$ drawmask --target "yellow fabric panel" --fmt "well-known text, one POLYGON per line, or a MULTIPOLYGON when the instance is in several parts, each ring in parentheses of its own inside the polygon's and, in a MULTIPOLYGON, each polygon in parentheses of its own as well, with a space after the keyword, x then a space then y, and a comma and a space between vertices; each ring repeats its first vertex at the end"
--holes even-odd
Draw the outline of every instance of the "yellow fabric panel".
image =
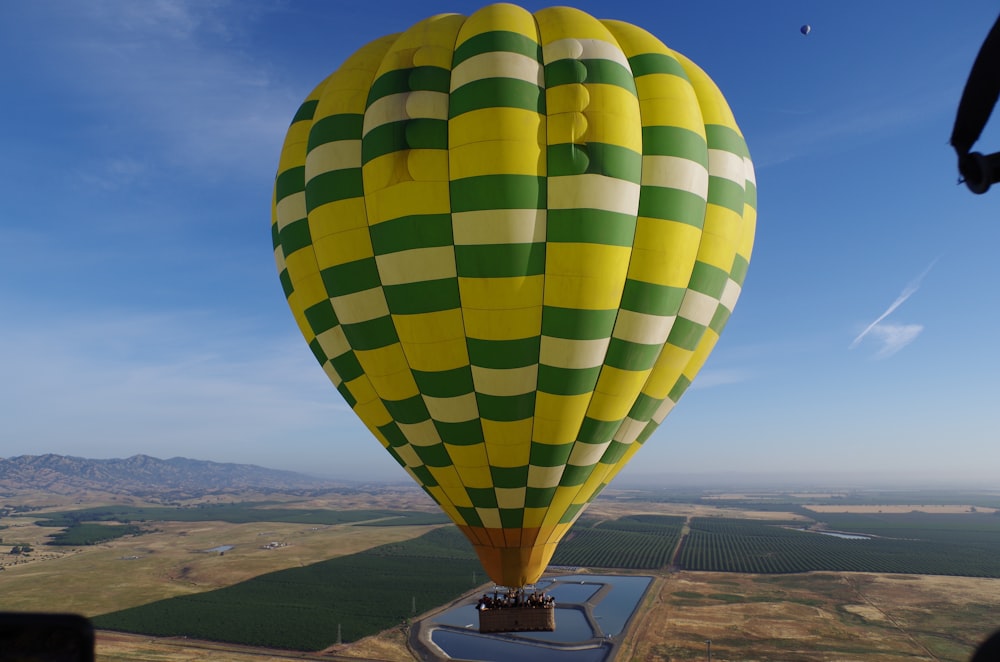
MULTIPOLYGON (((455 465, 464 484, 470 488, 487 489, 493 486, 492 475, 488 464, 476 466, 467 466, 459 465, 456 461, 455 465)), ((446 445, 449 451, 459 447, 451 445, 446 445)))
MULTIPOLYGON (((376 397, 373 399, 358 399, 353 409, 355 413, 364 423, 370 427, 376 427, 388 424, 393 420, 391 416, 380 399, 376 397)), ((372 389, 368 379, 364 376, 347 383, 346 386, 353 395, 357 398, 359 385, 363 385, 366 391, 372 389)))
POLYGON ((536 393, 535 428, 533 440, 540 443, 555 444, 572 443, 575 439, 590 400, 591 394, 587 393, 567 396, 547 393, 540 391, 536 393))
MULTIPOLYGON (((529 462, 530 452, 530 441, 513 444, 506 444, 502 445, 494 443, 491 437, 487 437, 489 461, 492 466, 509 468, 526 466, 529 462)), ((487 421, 483 421, 484 433, 487 426, 487 421)))
POLYGON ((504 396, 520 395, 534 391, 537 383, 538 369, 537 364, 519 368, 501 369, 485 368, 478 366, 471 366, 476 391, 487 395, 504 396))
MULTIPOLYGON (((367 219, 364 197, 354 197, 325 204, 313 209, 309 214, 309 226, 314 248, 319 239, 354 229, 367 227, 367 219)), ((317 258, 324 267, 333 265, 325 262, 319 254, 317 258)))
POLYGON ((314 119, 344 113, 360 113, 364 111, 368 92, 375 72, 384 55, 396 40, 399 34, 391 34, 373 41, 363 47, 351 56, 325 81, 329 85, 323 89, 314 119))
MULTIPOLYGON (((485 467, 487 475, 489 475, 488 467, 489 465, 485 444, 479 443, 480 444, 464 445, 445 444, 448 453, 454 464, 464 476, 463 468, 481 467, 485 467)), ((491 481, 484 485, 470 485, 468 481, 464 481, 467 486, 474 487, 492 487, 491 481)))
POLYGON ((642 145, 640 107, 637 97, 628 90, 616 85, 608 84, 585 84, 590 96, 590 106, 584 111, 588 121, 587 140, 591 142, 598 142, 622 146, 642 154, 642 145))
POLYGON ((598 463, 591 474, 580 488, 578 493, 575 497, 573 503, 576 505, 589 503, 594 497, 596 492, 604 482, 604 480, 613 468, 613 465, 598 463))
POLYGON ((464 309, 493 310, 516 310, 537 306, 540 310, 543 299, 545 275, 531 276, 502 277, 494 278, 458 278, 460 294, 464 309))
POLYGON ((718 341, 719 336, 713 329, 707 328, 684 371, 684 375, 689 379, 693 381, 704 364, 708 356, 718 341))
POLYGON ((546 89, 546 109, 549 116, 561 113, 582 112, 590 105, 591 97, 588 87, 579 83, 565 84, 546 89))
POLYGON ((755 209, 748 204, 745 204, 743 218, 744 222, 743 231, 737 253, 749 261, 752 253, 755 237, 757 213, 755 209))
POLYGON ((523 523, 524 528, 536 528, 542 525, 547 508, 524 508, 523 523))
POLYGON ((376 256, 380 282, 385 286, 424 281, 452 278, 456 277, 455 256, 453 245, 404 250, 376 256))
POLYGON ((294 298, 303 310, 323 301, 327 300, 327 294, 325 286, 319 273, 315 272, 306 275, 296 274, 294 298))
POLYGON ((399 339, 404 345, 437 343, 443 341, 460 340, 464 342, 465 335, 462 325, 462 315, 460 309, 451 309, 443 311, 408 315, 393 315, 392 319, 399 339))
POLYGON ((629 277, 644 282, 686 289, 701 240, 702 230, 689 224, 640 216, 637 220, 635 237, 629 273, 629 277))
POLYGON ((662 350, 643 389, 643 393, 655 399, 661 399, 666 397, 689 362, 693 352, 673 345, 665 345, 662 350))
POLYGON ((406 167, 410 180, 426 182, 446 180, 449 166, 449 154, 447 150, 439 149, 410 149, 406 154, 406 167))
MULTIPOLYGON (((465 308, 465 326, 468 337, 489 340, 510 340, 538 336, 541 328, 542 306, 540 305, 517 309, 496 309, 498 310, 465 308)), ((459 279, 468 281, 473 279, 459 279)))
MULTIPOLYGON (((370 197, 378 193, 382 193, 401 183, 407 182, 412 183, 413 179, 409 170, 407 155, 405 151, 395 151, 380 156, 364 164, 362 168, 364 187, 366 197, 370 197)), ((386 220, 383 216, 371 219, 372 224, 386 220)))
MULTIPOLYGON (((449 120, 449 145, 450 149, 515 135, 527 143, 534 141, 538 146, 545 145, 545 117, 532 110, 504 107, 490 107, 467 112, 449 120)), ((467 175, 453 174, 451 178, 460 178, 467 175)), ((541 155, 544 160, 544 151, 540 150, 541 155)), ((545 170, 543 166, 540 173, 544 174, 545 170)))
POLYGON ((414 344, 404 344, 403 347, 411 368, 426 371, 441 371, 460 367, 469 364, 466 344, 464 339, 458 339, 444 340, 436 343, 414 344))
POLYGON ((547 248, 544 305, 575 309, 602 310, 618 308, 631 253, 631 247, 626 247, 576 243, 548 243, 547 248))
POLYGON ((340 232, 336 234, 313 238, 313 248, 315 252, 317 262, 325 268, 372 257, 373 252, 369 230, 365 227, 340 232))
POLYGON ((537 41, 537 31, 534 17, 528 12, 520 7, 510 4, 505 3, 501 4, 493 4, 486 6, 469 16, 462 28, 456 48, 463 42, 481 33, 501 30, 519 33, 537 41))
POLYGON ((500 173, 545 176, 545 164, 544 153, 538 144, 525 141, 501 140, 492 140, 460 146, 453 146, 449 149, 452 179, 500 173))
POLYGON ((369 350, 356 350, 355 354, 364 369, 365 373, 371 378, 376 390, 382 398, 389 400, 400 400, 417 395, 419 392, 413 379, 401 347, 398 343, 369 350), (385 384, 386 377, 390 377, 396 380, 396 384, 385 384), (402 372, 405 376, 399 377, 402 372))
POLYGON ((382 59, 382 65, 379 69, 378 75, 397 69, 404 69, 414 66, 415 60, 435 66, 450 68, 451 59, 444 56, 444 50, 450 54, 459 30, 466 19, 459 14, 440 14, 418 22, 400 35, 391 48, 382 59))
POLYGON ((572 503, 574 497, 579 490, 579 486, 560 486, 557 487, 543 522, 542 526, 550 526, 554 527, 558 525, 561 518, 572 503))
POLYGON ((450 213, 450 187, 448 181, 434 182, 424 182, 406 181, 391 187, 382 189, 366 195, 366 200, 370 223, 374 225, 379 222, 410 215, 450 213))
POLYGON ((293 282, 297 282, 299 278, 309 277, 318 273, 318 267, 313 252, 308 249, 295 251, 295 252, 285 257, 286 267, 293 276, 293 282))
POLYGON ((545 45, 563 39, 598 39, 610 42, 616 43, 608 30, 595 18, 579 10, 568 7, 549 7, 534 13, 541 38, 541 43, 545 45))
MULTIPOLYGON (((456 508, 450 502, 444 492, 438 486, 426 487, 427 490, 435 500, 439 506, 449 518, 458 525, 461 526, 466 524, 464 519, 456 508)), ((419 485, 420 481, 414 476, 414 479, 419 485)))
POLYGON ((716 85, 705 73, 700 67, 684 56, 675 52, 675 56, 687 75, 697 95, 705 125, 716 124, 726 126, 732 129, 742 136, 729 106, 716 85))
POLYGON ((705 227, 698 255, 698 261, 710 264, 723 270, 728 273, 732 267, 734 254, 742 238, 743 222, 742 216, 731 210, 710 203, 706 212, 705 227))
POLYGON ((522 446, 527 447, 530 443, 533 423, 533 419, 528 418, 516 421, 495 421, 488 419, 481 419, 484 436, 488 441, 490 449, 512 446, 522 446))
POLYGON ((628 413, 643 387, 651 371, 647 370, 639 371, 628 371, 605 365, 602 369, 587 414, 592 419, 603 421, 615 421, 623 419, 628 413))

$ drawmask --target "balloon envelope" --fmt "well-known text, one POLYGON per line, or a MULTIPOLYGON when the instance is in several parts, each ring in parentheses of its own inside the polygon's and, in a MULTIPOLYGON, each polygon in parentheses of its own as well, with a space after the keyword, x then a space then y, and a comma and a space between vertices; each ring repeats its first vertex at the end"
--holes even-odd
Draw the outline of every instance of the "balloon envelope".
POLYGON ((275 183, 272 222, 275 256, 286 297, 305 340, 337 389, 379 442, 457 524, 472 543, 492 580, 518 587, 538 579, 567 529, 664 419, 699 370, 735 306, 748 265, 755 227, 756 187, 746 144, 720 91, 698 67, 635 26, 560 7, 531 12, 500 3, 467 16, 440 14, 363 47, 316 87, 297 111, 285 139, 275 183))
POLYGON ((803 35, 808 35, 811 31, 811 26, 807 24, 801 26, 800 31, 803 35))

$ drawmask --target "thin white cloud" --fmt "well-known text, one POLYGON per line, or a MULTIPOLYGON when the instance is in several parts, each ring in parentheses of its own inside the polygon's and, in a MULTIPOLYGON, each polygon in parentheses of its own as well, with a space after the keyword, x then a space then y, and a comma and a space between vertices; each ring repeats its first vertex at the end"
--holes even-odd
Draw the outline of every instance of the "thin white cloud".
POLYGON ((881 347, 875 357, 884 358, 897 352, 914 341, 923 329, 923 325, 917 324, 902 325, 896 324, 884 324, 883 321, 913 295, 919 288, 923 280, 937 262, 939 258, 935 258, 914 280, 910 282, 884 312, 859 333, 849 345, 849 349, 855 349, 866 337, 871 336, 881 343, 881 347))

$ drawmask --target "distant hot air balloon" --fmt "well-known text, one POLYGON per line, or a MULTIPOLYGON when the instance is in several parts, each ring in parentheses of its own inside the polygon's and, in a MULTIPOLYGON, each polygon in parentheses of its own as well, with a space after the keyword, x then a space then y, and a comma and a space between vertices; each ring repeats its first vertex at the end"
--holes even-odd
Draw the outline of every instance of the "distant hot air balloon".
POLYGON ((380 443, 460 527, 495 583, 516 588, 537 581, 566 531, 664 419, 700 369, 734 308, 749 262, 755 227, 756 186, 745 141, 722 94, 703 71, 640 28, 561 6, 532 13, 512 5, 496 3, 470 15, 441 14, 364 46, 314 89, 297 111, 284 142, 274 188, 272 233, 280 279, 299 328, 336 388, 380 443))
POLYGON ((806 35, 808 35, 811 31, 811 26, 808 24, 806 24, 801 26, 800 30, 801 34, 806 35))

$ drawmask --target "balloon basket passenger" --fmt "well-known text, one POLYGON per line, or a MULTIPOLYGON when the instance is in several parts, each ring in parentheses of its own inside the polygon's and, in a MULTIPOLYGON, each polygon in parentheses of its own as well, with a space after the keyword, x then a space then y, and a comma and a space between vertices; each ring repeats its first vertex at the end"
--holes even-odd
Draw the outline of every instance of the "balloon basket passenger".
POLYGON ((484 594, 478 601, 476 607, 479 614, 479 631, 483 633, 534 631, 555 631, 555 599, 539 591, 522 588, 511 588, 495 587, 493 592, 484 594))

